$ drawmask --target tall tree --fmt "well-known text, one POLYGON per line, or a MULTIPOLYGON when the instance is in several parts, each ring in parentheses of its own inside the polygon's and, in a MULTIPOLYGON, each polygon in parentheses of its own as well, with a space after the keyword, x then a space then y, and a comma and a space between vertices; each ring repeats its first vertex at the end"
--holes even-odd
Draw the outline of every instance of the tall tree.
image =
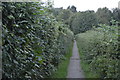
POLYGON ((116 8, 114 9, 113 10, 113 14, 112 12, 113 18, 113 19, 120 22, 120 9, 116 8))
POLYGON ((94 11, 87 11, 83 12, 80 12, 76 13, 73 17, 71 17, 70 27, 72 31, 76 34, 83 32, 84 32, 91 29, 93 27, 91 26, 96 26, 97 25, 97 21, 96 16, 94 11))
POLYGON ((69 5, 67 9, 71 10, 73 12, 77 12, 76 8, 73 4, 71 7, 69 5))
POLYGON ((57 17, 63 9, 63 7, 59 8, 53 8, 52 11, 54 16, 57 17))
POLYGON ((63 19, 61 20, 66 24, 68 24, 69 19, 72 14, 73 14, 70 10, 66 9, 65 9, 61 10, 61 11, 58 16, 59 19, 63 19))
POLYGON ((106 7, 102 8, 98 8, 97 12, 96 13, 96 14, 99 24, 108 24, 109 25, 111 20, 112 14, 110 10, 106 7))

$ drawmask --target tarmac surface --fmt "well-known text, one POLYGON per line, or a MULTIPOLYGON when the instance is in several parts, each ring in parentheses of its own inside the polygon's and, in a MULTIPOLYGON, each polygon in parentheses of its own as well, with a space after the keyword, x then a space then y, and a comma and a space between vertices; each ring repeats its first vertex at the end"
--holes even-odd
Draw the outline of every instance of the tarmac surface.
POLYGON ((70 59, 69 68, 68 66, 68 71, 67 78, 84 78, 83 72, 80 65, 80 59, 78 50, 77 46, 76 41, 74 41, 73 52, 72 53, 72 57, 70 59))

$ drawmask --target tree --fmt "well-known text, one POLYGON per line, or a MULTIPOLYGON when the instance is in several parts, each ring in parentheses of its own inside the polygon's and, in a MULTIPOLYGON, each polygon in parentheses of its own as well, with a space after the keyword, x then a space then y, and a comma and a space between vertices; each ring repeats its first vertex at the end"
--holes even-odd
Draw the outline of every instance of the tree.
POLYGON ((68 24, 69 19, 72 14, 73 13, 69 10, 65 9, 61 11, 58 17, 60 18, 58 19, 62 19, 65 24, 68 24))
POLYGON ((68 9, 75 13, 76 12, 77 12, 76 8, 73 4, 71 7, 69 5, 67 9, 68 9))
POLYGON ((83 32, 84 32, 91 29, 93 27, 91 26, 96 26, 97 25, 97 21, 96 16, 94 11, 87 11, 83 12, 79 12, 75 14, 71 17, 70 23, 70 27, 72 31, 76 34, 83 32))
POLYGON ((57 17, 59 14, 63 9, 63 7, 59 8, 53 8, 52 11, 54 16, 57 17))
POLYGON ((67 9, 70 9, 70 6, 68 6, 67 9))
POLYGON ((113 18, 113 19, 120 22, 120 9, 116 8, 114 9, 113 10, 113 14, 112 12, 113 18))
POLYGON ((107 25, 111 24, 109 23, 111 20, 112 14, 110 10, 106 7, 102 8, 98 8, 97 12, 96 13, 97 19, 100 25, 101 24, 109 24, 107 25))

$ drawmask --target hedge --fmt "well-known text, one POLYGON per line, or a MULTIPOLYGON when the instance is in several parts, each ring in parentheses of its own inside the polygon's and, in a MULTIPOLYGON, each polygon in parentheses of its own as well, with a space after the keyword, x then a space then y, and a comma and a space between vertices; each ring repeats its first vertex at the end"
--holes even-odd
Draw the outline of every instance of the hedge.
POLYGON ((84 55, 81 58, 83 62, 87 63, 90 67, 89 71, 94 72, 94 74, 100 75, 99 76, 99 78, 118 78, 119 80, 120 74, 119 70, 119 66, 120 60, 119 62, 120 57, 119 50, 118 31, 118 26, 116 25, 109 26, 105 25, 100 25, 102 26, 98 28, 94 28, 94 30, 90 30, 85 33, 78 34, 76 37, 77 39, 79 50, 81 51, 81 55, 84 55))
POLYGON ((2 24, 3 22, 2 31, 2 63, 3 69, 2 71, 3 79, 8 79, 6 78, 13 79, 26 79, 26 78, 30 79, 34 79, 45 78, 51 75, 51 73, 55 71, 56 70, 58 65, 63 58, 66 53, 67 50, 71 45, 73 41, 73 34, 67 27, 66 29, 66 25, 61 22, 56 21, 55 17, 50 12, 50 8, 45 6, 44 7, 41 1, 40 3, 34 2, 2 2, 2 24))

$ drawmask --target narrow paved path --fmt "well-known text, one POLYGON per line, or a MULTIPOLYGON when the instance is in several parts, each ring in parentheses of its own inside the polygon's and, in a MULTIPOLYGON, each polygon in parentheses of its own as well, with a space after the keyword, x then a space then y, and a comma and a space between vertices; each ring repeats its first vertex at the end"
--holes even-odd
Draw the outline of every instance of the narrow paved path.
POLYGON ((73 51, 72 56, 70 59, 70 61, 68 69, 68 73, 67 78, 84 78, 83 72, 80 66, 80 61, 79 54, 77 46, 76 41, 74 41, 73 51))

